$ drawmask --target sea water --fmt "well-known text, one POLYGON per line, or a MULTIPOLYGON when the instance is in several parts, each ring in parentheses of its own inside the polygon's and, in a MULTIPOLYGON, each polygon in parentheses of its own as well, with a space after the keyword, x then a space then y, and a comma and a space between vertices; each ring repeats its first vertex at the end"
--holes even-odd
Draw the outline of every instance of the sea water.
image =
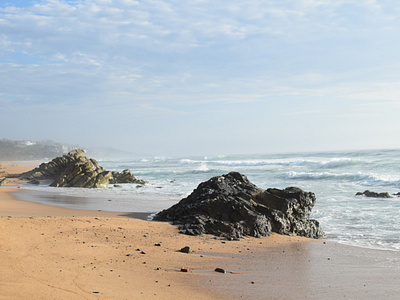
POLYGON ((232 155, 189 157, 147 157, 99 162, 105 169, 119 171, 129 168, 137 178, 149 181, 145 186, 134 184, 123 184, 119 187, 111 187, 106 189, 52 188, 45 185, 36 186, 28 185, 23 186, 38 194, 34 201, 73 208, 129 212, 145 212, 154 213, 171 206, 188 195, 202 182, 214 176, 225 174, 232 171, 237 171, 247 176, 249 180, 261 188, 283 188, 294 186, 315 194, 317 199, 311 218, 319 220, 328 239, 361 247, 395 250, 400 250, 400 224, 399 220, 400 206, 400 197, 386 198, 370 198, 354 195, 358 192, 368 190, 393 194, 400 191, 400 150, 370 150, 364 151, 249 155, 232 155))

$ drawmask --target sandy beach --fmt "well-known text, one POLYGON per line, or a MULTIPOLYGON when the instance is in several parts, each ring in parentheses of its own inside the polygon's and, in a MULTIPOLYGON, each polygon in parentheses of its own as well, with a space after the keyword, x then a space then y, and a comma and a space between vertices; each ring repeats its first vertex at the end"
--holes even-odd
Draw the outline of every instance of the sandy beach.
MULTIPOLYGON (((400 252, 372 250, 343 245, 323 240, 313 240, 297 237, 280 236, 276 234, 263 238, 246 238, 239 241, 223 241, 208 235, 194 237, 180 234, 175 226, 167 223, 146 221, 125 213, 98 211, 81 211, 16 200, 12 193, 22 192, 16 187, 20 182, 16 179, 10 179, 7 187, 0 187, 0 249, 1 257, 0 280, 0 299, 212 299, 397 299, 400 292, 400 252), (178 251, 188 245, 195 252, 188 254, 178 251), (227 273, 215 273, 215 268, 223 268, 227 273)), ((20 173, 37 166, 36 162, 2 162, 3 169, 10 174, 20 173)))

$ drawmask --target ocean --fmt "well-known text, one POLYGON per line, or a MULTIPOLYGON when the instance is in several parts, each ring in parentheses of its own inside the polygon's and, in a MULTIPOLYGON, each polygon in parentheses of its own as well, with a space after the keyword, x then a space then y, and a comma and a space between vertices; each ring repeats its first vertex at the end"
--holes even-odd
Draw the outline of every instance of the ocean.
POLYGON ((354 151, 251 155, 231 155, 188 157, 145 157, 132 159, 110 160, 99 160, 100 165, 109 170, 121 171, 129 168, 137 178, 145 180, 149 183, 142 187, 136 184, 123 184, 119 187, 104 189, 54 188, 45 185, 36 186, 27 184, 22 189, 29 189, 31 196, 22 200, 28 200, 71 208, 131 212, 143 212, 154 213, 171 206, 188 195, 202 182, 214 176, 225 174, 231 171, 237 171, 247 176, 249 180, 261 188, 283 188, 294 186, 316 194, 317 200, 311 218, 319 220, 328 240, 367 248, 393 250, 400 250, 400 197, 386 198, 370 198, 354 195, 358 192, 369 191, 395 193, 400 192, 400 150, 369 150, 367 151, 354 151))

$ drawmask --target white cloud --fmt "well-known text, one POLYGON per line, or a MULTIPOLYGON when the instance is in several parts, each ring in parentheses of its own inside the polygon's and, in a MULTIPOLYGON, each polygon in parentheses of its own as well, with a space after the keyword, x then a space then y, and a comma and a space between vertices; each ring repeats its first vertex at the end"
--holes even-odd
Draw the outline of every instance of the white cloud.
POLYGON ((134 0, 119 0, 118 2, 126 6, 135 6, 139 5, 139 2, 134 0))
MULTIPOLYGON (((124 120, 142 115, 155 119, 163 114, 178 117, 197 110, 219 112, 238 107, 259 110, 274 111, 278 102, 292 102, 288 114, 314 117, 326 110, 313 107, 310 103, 316 100, 325 105, 330 103, 373 104, 383 109, 396 108, 399 94, 398 71, 400 63, 397 51, 399 30, 397 5, 392 1, 320 0, 222 1, 200 0, 187 1, 167 0, 84 0, 74 1, 52 0, 40 0, 24 7, 0 6, 0 85, 2 104, 7 103, 14 106, 30 104, 32 109, 47 107, 47 111, 62 111, 67 107, 72 111, 74 106, 87 108, 94 107, 98 113, 104 108, 104 116, 110 108, 124 120)), ((362 106, 352 106, 354 111, 362 106)))
MULTIPOLYGON (((82 1, 77 3, 58 0, 51 0, 25 8, 8 7, 4 9, 5 13, 0 18, 1 23, 9 39, 30 40, 39 55, 48 56, 50 51, 59 52, 61 42, 69 43, 64 51, 76 51, 80 47, 94 51, 100 47, 109 52, 113 46, 142 48, 152 51, 163 51, 180 49, 189 51, 193 46, 206 45, 213 43, 221 43, 226 39, 242 39, 254 36, 268 38, 268 36, 279 36, 291 39, 302 39, 307 31, 307 38, 319 38, 326 33, 327 24, 324 19, 328 16, 329 30, 339 30, 341 17, 335 12, 344 2, 300 1, 293 4, 273 1, 268 3, 255 2, 243 3, 234 1, 208 4, 200 1, 187 3, 183 2, 154 0, 140 1, 82 1)), ((374 2, 370 1, 363 5, 371 6, 374 2)), ((269 45, 267 40, 259 41, 263 44, 269 45)))

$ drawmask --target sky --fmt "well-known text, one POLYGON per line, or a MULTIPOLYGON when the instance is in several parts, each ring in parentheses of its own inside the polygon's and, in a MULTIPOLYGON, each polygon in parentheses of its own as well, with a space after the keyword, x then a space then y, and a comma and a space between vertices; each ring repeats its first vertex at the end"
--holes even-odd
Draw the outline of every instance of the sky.
POLYGON ((400 6, 396 0, 245 0, 214 1, 204 0, 0 0, 0 138, 19 140, 49 140, 88 147, 112 147, 140 154, 177 156, 188 155, 209 155, 322 151, 400 147, 400 6))

